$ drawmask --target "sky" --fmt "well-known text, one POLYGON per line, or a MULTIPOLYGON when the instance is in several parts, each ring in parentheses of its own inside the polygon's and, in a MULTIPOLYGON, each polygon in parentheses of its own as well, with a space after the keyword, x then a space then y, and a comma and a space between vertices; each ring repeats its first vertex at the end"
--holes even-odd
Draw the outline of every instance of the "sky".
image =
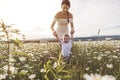
MULTIPOLYGON (((8 25, 15 24, 11 27, 14 27, 20 30, 21 34, 24 34, 26 37, 26 39, 32 39, 49 38, 53 38, 52 32, 50 28, 52 22, 55 14, 59 11, 61 11, 61 1, 63 0, 0 0, 0 18, 4 21, 6 25, 8 25)), ((73 19, 74 23, 75 31, 74 37, 81 37, 92 36, 97 35, 99 29, 100 31, 100 35, 113 35, 120 34, 120 0, 70 0, 71 4, 71 8, 69 10, 73 15, 74 18, 73 19)), ((55 27, 57 26, 56 24, 55 27)))

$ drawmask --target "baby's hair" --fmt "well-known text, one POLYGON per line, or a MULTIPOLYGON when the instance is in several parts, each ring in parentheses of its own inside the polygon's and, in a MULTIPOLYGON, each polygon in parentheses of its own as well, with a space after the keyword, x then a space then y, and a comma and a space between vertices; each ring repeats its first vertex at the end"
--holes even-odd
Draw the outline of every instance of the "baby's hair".
POLYGON ((69 38, 69 35, 67 34, 63 35, 66 37, 67 35, 69 38))
POLYGON ((70 38, 69 34, 64 34, 63 37, 64 40, 64 37, 69 37, 70 38))
POLYGON ((70 1, 68 0, 62 0, 61 6, 65 4, 69 6, 70 8, 70 1))

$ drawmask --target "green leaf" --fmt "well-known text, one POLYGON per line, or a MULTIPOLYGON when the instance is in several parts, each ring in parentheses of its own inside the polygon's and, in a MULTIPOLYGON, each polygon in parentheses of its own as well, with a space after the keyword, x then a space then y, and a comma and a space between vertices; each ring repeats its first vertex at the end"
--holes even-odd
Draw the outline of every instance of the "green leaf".
POLYGON ((61 65, 57 67, 57 71, 58 73, 62 70, 64 69, 65 65, 61 65))
POLYGON ((16 46, 20 48, 23 46, 21 41, 20 40, 16 38, 16 40, 13 40, 12 38, 11 43, 12 41, 15 45, 16 46))

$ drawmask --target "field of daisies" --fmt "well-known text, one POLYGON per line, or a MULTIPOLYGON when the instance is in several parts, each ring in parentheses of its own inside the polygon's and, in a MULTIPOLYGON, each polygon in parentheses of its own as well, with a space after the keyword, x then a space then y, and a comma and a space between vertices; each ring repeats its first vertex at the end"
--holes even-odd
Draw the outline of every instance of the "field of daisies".
POLYGON ((73 45, 71 52, 71 56, 69 60, 69 62, 66 62, 62 59, 61 54, 61 49, 58 43, 52 42, 40 43, 31 43, 33 42, 28 43, 24 43, 19 41, 20 40, 16 40, 11 43, 1 42, 0 43, 0 80, 120 80, 120 41, 116 40, 110 41, 84 41, 74 42, 73 45))
POLYGON ((70 59, 67 62, 61 58, 61 48, 59 44, 55 42, 40 42, 34 43, 36 42, 30 42, 26 43, 21 41, 17 36, 22 36, 23 40, 25 39, 25 35, 21 34, 19 30, 17 29, 12 28, 12 25, 6 25, 3 20, 1 20, 0 25, 0 80, 120 80, 120 40, 116 40, 92 41, 82 41, 74 42, 72 47, 70 59))

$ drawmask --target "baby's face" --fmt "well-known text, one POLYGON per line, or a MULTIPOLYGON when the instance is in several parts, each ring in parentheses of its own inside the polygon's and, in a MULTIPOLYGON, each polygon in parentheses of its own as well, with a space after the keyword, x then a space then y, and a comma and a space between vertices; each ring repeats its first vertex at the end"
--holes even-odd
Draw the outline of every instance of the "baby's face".
POLYGON ((65 36, 63 41, 65 42, 69 42, 70 39, 69 36, 65 36))

